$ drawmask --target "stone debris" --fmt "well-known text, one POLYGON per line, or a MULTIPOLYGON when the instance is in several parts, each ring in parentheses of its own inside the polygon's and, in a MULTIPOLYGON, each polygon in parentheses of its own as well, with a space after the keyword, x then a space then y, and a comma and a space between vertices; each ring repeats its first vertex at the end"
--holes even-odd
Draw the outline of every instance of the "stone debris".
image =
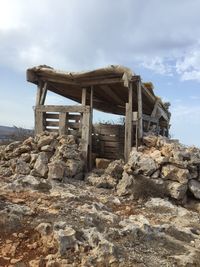
POLYGON ((171 140, 165 137, 152 135, 144 136, 144 146, 139 147, 138 151, 134 147, 131 152, 128 163, 124 167, 124 171, 121 179, 117 186, 117 191, 119 195, 132 195, 136 197, 147 196, 169 196, 179 201, 185 201, 189 191, 195 198, 200 199, 200 185, 199 181, 200 171, 200 149, 187 147, 181 144, 176 140, 171 140))
POLYGON ((0 146, 0 175, 4 177, 8 177, 13 174, 24 175, 31 175, 37 177, 48 179, 54 179, 62 181, 65 177, 69 178, 78 177, 82 177, 84 165, 81 152, 75 137, 70 135, 68 136, 60 136, 56 133, 51 133, 45 132, 40 135, 38 135, 34 138, 30 137, 23 142, 14 142, 6 146, 0 146))
POLYGON ((144 145, 137 150, 133 148, 129 160, 126 165, 122 160, 116 160, 109 163, 105 169, 97 169, 86 175, 84 182, 83 177, 84 165, 78 143, 73 136, 59 136, 54 133, 45 133, 34 138, 29 138, 23 142, 16 142, 0 148, 0 266, 11 267, 78 267, 103 266, 120 267, 145 266, 149 267, 200 266, 200 200, 200 153, 199 149, 186 147, 173 140, 152 135, 144 137, 144 145))

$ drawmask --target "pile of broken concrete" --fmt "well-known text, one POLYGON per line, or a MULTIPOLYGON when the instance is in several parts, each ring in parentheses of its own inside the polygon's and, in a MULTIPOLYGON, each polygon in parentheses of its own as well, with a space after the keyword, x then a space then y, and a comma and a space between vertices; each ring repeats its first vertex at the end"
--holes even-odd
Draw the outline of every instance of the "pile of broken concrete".
POLYGON ((58 133, 52 132, 53 133, 45 132, 41 134, 34 137, 30 137, 23 142, 19 141, 12 142, 8 145, 0 146, 0 176, 7 177, 14 175, 32 175, 30 176, 52 179, 56 179, 61 181, 66 178, 70 178, 81 179, 83 176, 84 161, 83 163, 82 157, 81 150, 76 139, 73 135, 63 136, 58 136, 58 133))

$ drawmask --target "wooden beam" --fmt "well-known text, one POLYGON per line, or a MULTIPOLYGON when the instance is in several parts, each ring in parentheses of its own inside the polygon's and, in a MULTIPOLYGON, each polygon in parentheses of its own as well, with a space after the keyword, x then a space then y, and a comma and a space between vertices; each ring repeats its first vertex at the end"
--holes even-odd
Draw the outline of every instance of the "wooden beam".
POLYGON ((90 122, 89 137, 89 165, 88 163, 89 170, 92 170, 92 144, 93 146, 92 141, 92 135, 93 119, 93 100, 94 88, 95 87, 91 86, 90 91, 90 122))
POLYGON ((66 125, 67 119, 67 113, 65 112, 60 112, 59 115, 59 133, 60 135, 64 135, 68 133, 66 131, 67 129, 66 125))
POLYGON ((150 93, 150 92, 145 86, 143 83, 141 83, 142 91, 147 98, 148 98, 151 103, 155 103, 156 101, 156 97, 150 93))
POLYGON ((87 89, 86 88, 82 88, 82 105, 85 106, 86 106, 87 96, 87 89))
POLYGON ((39 109, 35 109, 35 134, 39 134, 43 132, 44 130, 44 114, 43 112, 38 110, 39 109))
POLYGON ((64 106, 48 105, 40 105, 36 107, 36 110, 43 112, 73 112, 78 113, 89 112, 90 108, 89 106, 74 105, 72 106, 68 105, 70 106, 64 106))
POLYGON ((88 87, 94 85, 112 84, 117 83, 122 83, 123 85, 123 80, 120 78, 122 77, 112 78, 97 79, 91 80, 93 79, 88 79, 88 81, 80 81, 82 80, 77 81, 69 80, 65 78, 60 77, 56 78, 49 76, 41 75, 40 78, 41 79, 45 81, 49 81, 51 82, 64 84, 80 86, 81 87, 88 87))
POLYGON ((125 127, 125 139, 124 152, 125 162, 127 162, 129 157, 130 151, 131 153, 132 143, 132 138, 133 124, 132 119, 133 101, 133 86, 131 81, 129 84, 128 93, 128 97, 129 103, 126 103, 126 110, 125 127))
POLYGON ((41 95, 39 104, 41 105, 45 105, 44 104, 46 98, 47 90, 47 82, 45 82, 43 88, 41 90, 41 95))
POLYGON ((143 118, 142 114, 143 116, 142 100, 142 92, 141 83, 140 79, 137 83, 137 93, 138 109, 138 135, 139 141, 142 139, 143 135, 143 118))
POLYGON ((39 80, 37 88, 36 102, 36 106, 40 105, 40 101, 42 92, 42 82, 43 81, 39 80))

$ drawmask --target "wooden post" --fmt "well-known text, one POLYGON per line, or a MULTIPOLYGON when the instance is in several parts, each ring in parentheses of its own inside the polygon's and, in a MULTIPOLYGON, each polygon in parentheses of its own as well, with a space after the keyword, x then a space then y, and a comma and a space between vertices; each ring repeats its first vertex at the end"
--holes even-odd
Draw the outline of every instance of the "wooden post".
POLYGON ((87 98, 86 99, 87 95, 87 89, 86 88, 82 88, 82 105, 85 106, 86 106, 86 102, 87 98))
MULTIPOLYGON (((82 132, 81 136, 82 142, 82 148, 83 156, 85 160, 85 164, 86 172, 88 169, 88 152, 89 144, 90 124, 90 114, 91 110, 88 112, 83 112, 82 119, 82 132)), ((86 106, 87 96, 87 90, 88 89, 84 88, 82 90, 82 105, 85 106, 86 106)))
POLYGON ((40 102, 42 91, 42 81, 39 81, 37 88, 36 103, 36 108, 40 103, 40 102))
POLYGON ((60 112, 59 115, 59 134, 61 135, 65 135, 66 133, 66 121, 67 113, 65 112, 60 112))
POLYGON ((92 168, 92 136, 93 120, 93 94, 94 90, 93 86, 91 86, 90 95, 90 124, 89 139, 89 170, 93 169, 92 168))
POLYGON ((129 161, 128 160, 129 155, 131 151, 132 145, 132 138, 133 124, 132 120, 133 104, 133 88, 132 83, 129 83, 128 92, 128 103, 126 103, 126 110, 125 127, 125 141, 124 152, 125 162, 129 161))
POLYGON ((41 110, 40 112, 36 107, 35 110, 35 134, 39 134, 43 132, 44 130, 44 114, 41 110))
POLYGON ((138 80, 137 85, 137 89, 138 111, 138 135, 139 143, 140 143, 143 136, 143 116, 142 101, 142 91, 141 82, 142 81, 138 80))
POLYGON ((45 82, 44 85, 41 90, 40 105, 44 105, 45 99, 46 99, 47 89, 47 82, 45 82))

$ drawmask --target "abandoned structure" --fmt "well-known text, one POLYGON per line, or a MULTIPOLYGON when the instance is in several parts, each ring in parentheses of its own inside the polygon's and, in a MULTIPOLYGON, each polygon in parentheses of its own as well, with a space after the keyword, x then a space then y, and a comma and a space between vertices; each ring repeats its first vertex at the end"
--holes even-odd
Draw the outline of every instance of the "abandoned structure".
POLYGON ((97 157, 115 159, 124 157, 125 161, 127 161, 132 146, 137 146, 141 141, 144 134, 151 130, 162 135, 168 136, 170 114, 168 110, 168 103, 163 103, 160 98, 155 96, 152 83, 143 83, 138 75, 133 74, 131 70, 124 66, 112 66, 87 72, 77 73, 59 71, 47 66, 39 66, 27 70, 27 80, 37 85, 37 93, 35 111, 35 133, 38 134, 45 130, 50 131, 59 131, 60 134, 76 134, 80 140, 87 167, 91 169, 92 159, 92 155, 96 154, 97 157), (93 124, 93 109, 105 112, 124 116, 125 125, 93 124), (77 105, 56 106, 50 105, 45 105, 45 101, 47 90, 77 102, 77 105))

